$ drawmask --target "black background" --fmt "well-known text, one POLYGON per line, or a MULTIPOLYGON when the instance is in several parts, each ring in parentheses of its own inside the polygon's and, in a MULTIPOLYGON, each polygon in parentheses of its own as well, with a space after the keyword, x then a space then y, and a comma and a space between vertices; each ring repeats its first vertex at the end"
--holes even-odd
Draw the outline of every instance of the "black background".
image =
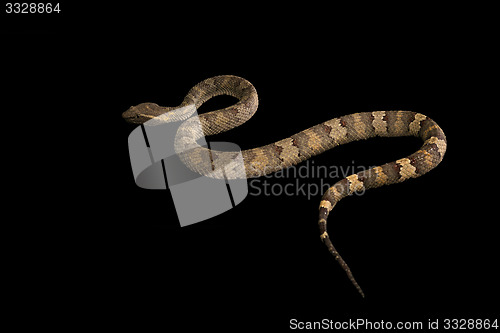
MULTIPOLYGON (((190 6, 156 7, 144 3, 119 7, 61 3, 61 15, 3 15, 2 47, 4 122, 21 130, 8 136, 8 142, 15 142, 6 174, 21 173, 27 182, 10 197, 17 213, 10 224, 21 227, 10 233, 6 264, 12 264, 12 288, 17 295, 13 309, 20 309, 36 323, 93 327, 98 324, 109 327, 158 324, 165 329, 180 325, 186 329, 201 328, 227 330, 242 328, 288 330, 290 320, 313 321, 326 318, 338 321, 365 318, 375 321, 415 320, 425 322, 438 318, 498 318, 497 232, 487 192, 495 178, 488 131, 493 109, 485 98, 494 93, 488 81, 492 76, 489 28, 481 19, 482 11, 466 13, 465 8, 353 8, 301 6, 190 6), (442 164, 424 177, 345 199, 330 213, 329 233, 366 294, 363 300, 318 238, 317 211, 321 195, 308 200, 302 196, 250 196, 234 209, 204 222, 180 229, 169 192, 144 190, 135 185, 128 156, 127 137, 136 126, 125 123, 120 116, 128 107, 147 101, 166 106, 178 105, 191 87, 205 78, 223 74, 239 75, 253 83, 259 94, 259 109, 255 116, 239 128, 209 139, 237 143, 243 150, 274 142, 328 119, 356 112, 403 109, 424 113, 441 125, 448 138, 448 150, 442 164)), ((418 139, 402 138, 351 143, 314 158, 314 165, 379 165, 408 155, 420 147, 418 139)), ((200 113, 232 104, 232 99, 219 97, 202 106, 200 113)))

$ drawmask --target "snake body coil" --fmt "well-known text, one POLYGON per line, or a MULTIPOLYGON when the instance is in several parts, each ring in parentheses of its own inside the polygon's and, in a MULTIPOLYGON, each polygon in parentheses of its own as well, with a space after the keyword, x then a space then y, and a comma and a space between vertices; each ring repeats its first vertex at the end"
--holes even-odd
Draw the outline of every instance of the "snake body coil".
MULTIPOLYGON (((419 137, 423 142, 421 148, 407 157, 351 175, 339 181, 325 192, 321 200, 319 210, 319 221, 320 237, 330 252, 340 264, 360 294, 365 295, 354 278, 348 266, 333 245, 327 232, 327 217, 335 205, 343 198, 355 192, 401 182, 408 179, 418 177, 428 172, 440 163, 446 151, 446 138, 441 128, 432 120, 423 114, 409 111, 376 111, 351 114, 329 120, 277 142, 257 148, 241 151, 247 178, 257 177, 281 170, 297 164, 334 147, 350 142, 375 137, 391 137, 412 136, 419 137)), ((241 125, 254 114, 258 106, 257 92, 251 83, 240 77, 225 75, 206 79, 192 88, 179 107, 161 107, 153 103, 143 103, 131 108, 123 113, 123 118, 132 123, 141 124, 154 118, 166 121, 188 119, 191 113, 210 98, 223 94, 236 97, 239 102, 226 108, 199 115, 201 130, 196 131, 188 126, 180 126, 176 139, 176 150, 185 151, 185 147, 195 148, 186 154, 182 154, 181 159, 189 168, 201 174, 207 173, 200 166, 197 156, 207 150, 195 143, 200 137, 217 134, 241 125), (183 112, 172 112, 180 109, 183 112)), ((232 157, 230 152, 210 151, 213 159, 227 160, 232 157)))

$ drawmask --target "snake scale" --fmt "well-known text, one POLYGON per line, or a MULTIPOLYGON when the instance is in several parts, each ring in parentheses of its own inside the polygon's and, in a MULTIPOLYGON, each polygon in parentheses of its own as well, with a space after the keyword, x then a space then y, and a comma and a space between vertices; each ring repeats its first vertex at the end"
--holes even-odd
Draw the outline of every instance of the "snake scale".
MULTIPOLYGON (((319 222, 320 238, 344 270, 352 283, 364 298, 364 293, 354 278, 350 269, 333 245, 327 231, 327 216, 339 201, 355 192, 401 182, 427 173, 442 161, 447 146, 445 134, 435 122, 421 113, 406 111, 375 111, 350 114, 329 120, 284 139, 264 146, 242 151, 246 178, 258 177, 290 167, 337 146, 351 142, 376 137, 390 137, 413 136, 420 138, 424 143, 419 150, 407 157, 353 174, 337 182, 324 193, 319 206, 319 222)), ((187 125, 192 111, 214 96, 229 95, 237 98, 238 102, 228 107, 199 115, 200 130, 193 130, 192 126, 180 126, 175 141, 176 151, 181 146, 190 147, 190 153, 182 154, 181 160, 191 169, 204 175, 197 156, 207 150, 195 142, 201 137, 217 134, 241 125, 253 116, 258 106, 258 96, 255 88, 249 81, 229 74, 206 79, 193 87, 178 107, 162 107, 152 103, 143 103, 132 107, 123 113, 123 118, 130 123, 141 124, 152 119, 159 119, 163 121, 184 120, 187 125)), ((232 158, 230 152, 221 152, 210 150, 211 160, 232 158)))

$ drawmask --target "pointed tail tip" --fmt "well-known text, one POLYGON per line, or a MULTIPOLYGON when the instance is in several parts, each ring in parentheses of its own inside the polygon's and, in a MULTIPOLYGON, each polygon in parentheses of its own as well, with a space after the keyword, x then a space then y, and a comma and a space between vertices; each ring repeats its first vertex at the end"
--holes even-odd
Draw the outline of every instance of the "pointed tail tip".
POLYGON ((365 295, 363 291, 360 286, 359 286, 355 280, 353 281, 351 281, 363 299, 364 297, 365 299, 365 295))

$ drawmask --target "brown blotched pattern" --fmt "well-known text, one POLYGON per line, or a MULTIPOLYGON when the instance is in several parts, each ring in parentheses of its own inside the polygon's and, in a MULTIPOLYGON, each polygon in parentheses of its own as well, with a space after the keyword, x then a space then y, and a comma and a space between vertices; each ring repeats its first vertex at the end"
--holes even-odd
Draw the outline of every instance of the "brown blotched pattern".
MULTIPOLYGON (((247 178, 258 177, 290 167, 332 148, 349 142, 376 137, 416 136, 423 140, 423 145, 418 151, 407 157, 351 175, 339 181, 324 193, 319 208, 319 220, 320 238, 345 271, 353 284, 364 297, 363 292, 354 278, 349 268, 334 247, 327 232, 327 218, 330 212, 339 201, 355 192, 401 182, 425 174, 440 163, 446 151, 446 138, 443 131, 433 120, 422 114, 409 111, 374 111, 353 114, 332 119, 272 144, 248 150, 242 152, 247 178)), ((257 92, 251 83, 244 79, 234 76, 226 75, 210 78, 198 84, 189 91, 181 105, 177 108, 161 107, 153 103, 143 103, 124 112, 123 117, 130 122, 140 124, 152 119, 162 122, 184 120, 190 117, 198 107, 212 97, 224 94, 236 97, 240 101, 229 107, 199 115, 199 122, 197 126, 191 121, 185 121, 178 130, 175 147, 181 159, 190 169, 201 174, 206 174, 212 172, 214 157, 222 165, 222 161, 231 161, 235 153, 209 151, 195 142, 203 136, 211 135, 223 132, 242 124, 254 114, 258 106, 257 92), (211 156, 212 163, 207 163, 207 156, 211 156)), ((225 173, 226 178, 241 177, 235 174, 225 173)))

